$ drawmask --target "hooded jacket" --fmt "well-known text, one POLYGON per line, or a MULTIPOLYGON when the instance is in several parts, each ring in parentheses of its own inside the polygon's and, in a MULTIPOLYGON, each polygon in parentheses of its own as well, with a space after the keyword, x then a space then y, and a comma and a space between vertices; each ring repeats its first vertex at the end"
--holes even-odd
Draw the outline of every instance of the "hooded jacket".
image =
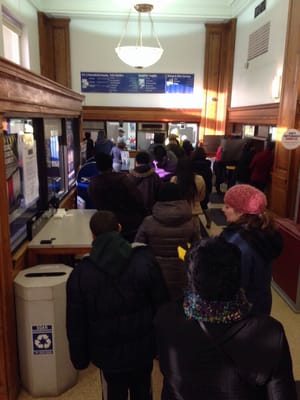
POLYGON ((253 304, 253 312, 270 314, 272 302, 271 290, 272 268, 272 262, 281 252, 283 247, 283 243, 281 235, 278 230, 268 230, 254 229, 246 230, 242 224, 230 223, 223 231, 221 235, 226 240, 236 245, 240 248, 242 256, 242 265, 241 269, 242 277, 242 286, 245 290, 248 301, 253 304))
POLYGON ((152 211, 152 215, 145 218, 136 235, 135 241, 147 244, 152 248, 156 257, 159 262, 161 269, 166 281, 171 299, 181 296, 186 283, 186 275, 182 260, 178 259, 177 247, 180 246, 186 248, 187 242, 192 242, 195 237, 194 227, 192 217, 192 211, 189 203, 185 200, 177 200, 175 201, 159 201, 154 204, 152 211))
POLYGON ((149 216, 152 212, 152 208, 157 199, 158 191, 161 186, 162 182, 159 176, 154 171, 150 166, 146 165, 141 165, 129 170, 128 178, 135 184, 142 194, 146 211, 149 216))
POLYGON ((84 259, 72 272, 67 283, 67 331, 71 360, 76 369, 86 368, 90 361, 105 372, 122 372, 151 367, 153 358, 156 352, 153 328, 153 318, 159 305, 167 299, 166 287, 158 265, 148 246, 141 246, 134 248, 116 232, 111 232, 100 235, 93 241, 90 256, 84 259))

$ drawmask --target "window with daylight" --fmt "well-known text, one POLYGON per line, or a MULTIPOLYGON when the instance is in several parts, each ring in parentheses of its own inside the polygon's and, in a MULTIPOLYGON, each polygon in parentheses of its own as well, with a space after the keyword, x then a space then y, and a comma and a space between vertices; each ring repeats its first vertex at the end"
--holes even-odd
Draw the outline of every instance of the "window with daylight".
POLYGON ((2 24, 3 35, 4 53, 4 57, 9 60, 22 66, 22 53, 21 55, 22 48, 21 43, 22 45, 22 30, 23 28, 21 23, 10 14, 8 10, 4 7, 2 7, 2 18, 3 26, 2 24))

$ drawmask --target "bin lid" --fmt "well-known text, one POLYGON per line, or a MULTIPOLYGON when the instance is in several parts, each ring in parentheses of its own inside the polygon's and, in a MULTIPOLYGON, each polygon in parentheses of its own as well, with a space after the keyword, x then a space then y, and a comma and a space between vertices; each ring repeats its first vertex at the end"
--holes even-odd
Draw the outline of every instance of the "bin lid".
POLYGON ((41 264, 20 271, 14 280, 15 292, 17 296, 27 299, 35 298, 37 294, 41 300, 41 297, 45 299, 52 297, 52 293, 55 287, 65 284, 73 268, 64 264, 47 264, 43 265, 41 264))

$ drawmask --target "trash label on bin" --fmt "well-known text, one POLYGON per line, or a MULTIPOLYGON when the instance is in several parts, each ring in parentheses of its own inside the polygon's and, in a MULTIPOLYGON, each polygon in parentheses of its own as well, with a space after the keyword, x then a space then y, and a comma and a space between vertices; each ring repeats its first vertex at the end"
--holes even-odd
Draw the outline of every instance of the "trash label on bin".
POLYGON ((53 354, 53 332, 52 325, 32 325, 32 334, 33 350, 33 354, 39 355, 42 354, 53 354))

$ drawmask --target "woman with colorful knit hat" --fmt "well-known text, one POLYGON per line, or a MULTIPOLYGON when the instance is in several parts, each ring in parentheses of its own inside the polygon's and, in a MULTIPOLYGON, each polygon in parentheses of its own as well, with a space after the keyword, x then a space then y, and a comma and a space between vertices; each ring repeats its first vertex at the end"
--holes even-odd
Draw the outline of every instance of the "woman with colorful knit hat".
POLYGON ((224 205, 222 209, 225 215, 228 225, 223 231, 221 236, 229 242, 233 243, 238 246, 242 254, 242 286, 246 293, 247 298, 252 305, 252 311, 260 313, 270 314, 272 303, 271 289, 272 269, 272 263, 274 259, 280 255, 283 245, 282 237, 277 229, 274 221, 270 214, 266 211, 267 202, 265 194, 261 191, 250 185, 244 184, 237 184, 229 189, 224 196, 224 205))
POLYGON ((183 298, 166 303, 159 308, 154 320, 159 363, 163 378, 162 400, 296 400, 297 396, 289 347, 283 327, 280 322, 265 314, 253 314, 241 286, 241 252, 236 246, 219 237, 211 237, 193 243, 186 253, 184 263, 187 273, 187 287, 183 298))

